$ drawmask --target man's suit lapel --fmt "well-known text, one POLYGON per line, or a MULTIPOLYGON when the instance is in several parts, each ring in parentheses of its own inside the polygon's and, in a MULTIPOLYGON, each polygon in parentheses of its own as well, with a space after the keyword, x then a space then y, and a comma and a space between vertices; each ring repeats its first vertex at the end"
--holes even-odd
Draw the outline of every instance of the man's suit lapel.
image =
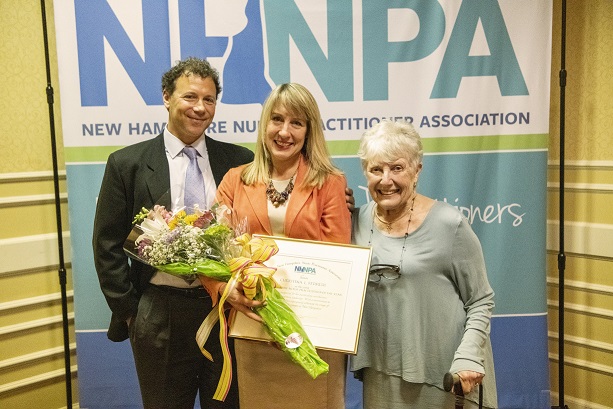
POLYGON ((149 152, 145 156, 150 173, 147 177, 145 182, 147 185, 151 198, 152 203, 163 205, 168 209, 172 209, 172 204, 170 188, 170 177, 168 163, 164 145, 163 134, 160 134, 153 142, 150 146, 149 152))
POLYGON ((213 175, 216 184, 218 187, 227 172, 231 167, 226 156, 227 152, 223 149, 223 145, 220 144, 211 138, 205 134, 205 142, 207 149, 209 162, 213 175))

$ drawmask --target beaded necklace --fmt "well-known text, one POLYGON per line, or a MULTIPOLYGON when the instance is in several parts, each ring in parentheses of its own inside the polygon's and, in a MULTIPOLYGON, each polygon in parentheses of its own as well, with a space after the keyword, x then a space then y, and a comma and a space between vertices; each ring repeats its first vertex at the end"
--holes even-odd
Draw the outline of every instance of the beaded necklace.
POLYGON ((274 207, 278 207, 282 204, 286 202, 293 190, 294 186, 294 176, 291 177, 289 182, 285 189, 281 192, 277 191, 273 184, 273 180, 271 178, 266 189, 266 194, 268 199, 272 203, 274 207))

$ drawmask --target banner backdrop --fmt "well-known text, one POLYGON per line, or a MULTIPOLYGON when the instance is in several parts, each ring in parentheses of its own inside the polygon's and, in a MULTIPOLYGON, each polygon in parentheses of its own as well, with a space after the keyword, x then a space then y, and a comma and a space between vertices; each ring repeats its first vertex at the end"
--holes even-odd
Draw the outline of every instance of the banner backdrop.
MULTIPOLYGON (((549 114, 552 3, 548 0, 387 0, 131 0, 54 0, 62 117, 68 185, 74 280, 80 404, 82 408, 141 407, 129 343, 112 344, 105 335, 110 316, 94 272, 91 239, 96 200, 108 153, 121 147, 153 137, 163 130, 167 116, 161 97, 160 77, 175 61, 190 56, 206 58, 221 72, 223 90, 214 122, 206 133, 214 138, 253 147, 262 102, 275 84, 298 81, 310 89, 320 104, 327 141, 337 164, 345 171, 359 206, 369 200, 360 164, 355 156, 361 132, 384 118, 412 120, 423 137, 426 155, 419 187, 421 193, 457 206, 471 223, 483 246, 489 277, 497 297, 492 332, 500 408, 549 408, 549 390, 545 277, 546 168, 549 114)), ((350 378, 347 407, 361 408, 361 387, 350 378)))

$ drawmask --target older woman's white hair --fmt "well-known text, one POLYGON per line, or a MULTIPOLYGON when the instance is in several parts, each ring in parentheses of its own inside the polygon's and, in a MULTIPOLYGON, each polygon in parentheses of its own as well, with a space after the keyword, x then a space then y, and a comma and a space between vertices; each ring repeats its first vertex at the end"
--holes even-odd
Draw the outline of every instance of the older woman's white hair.
POLYGON ((365 172, 369 163, 389 163, 401 158, 406 159, 411 167, 417 168, 422 163, 423 155, 423 147, 420 136, 411 123, 403 121, 393 121, 385 119, 363 133, 358 153, 362 167, 365 172))

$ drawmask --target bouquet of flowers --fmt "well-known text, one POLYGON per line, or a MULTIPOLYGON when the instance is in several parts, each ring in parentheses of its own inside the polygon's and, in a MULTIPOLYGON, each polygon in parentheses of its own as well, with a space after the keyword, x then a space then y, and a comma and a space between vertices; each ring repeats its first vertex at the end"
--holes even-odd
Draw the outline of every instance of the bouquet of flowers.
POLYGON ((210 210, 202 211, 196 208, 193 214, 188 214, 182 209, 174 213, 169 211, 163 206, 155 205, 152 211, 144 208, 135 217, 133 222, 134 227, 124 245, 124 249, 128 255, 161 271, 180 276, 187 279, 196 279, 199 273, 217 279, 223 280, 230 272, 226 260, 240 253, 236 253, 236 246, 231 244, 235 234, 228 219, 225 215, 229 210, 224 206, 215 206, 210 210))
POLYGON ((263 306, 253 310, 262 318, 267 331, 294 362, 299 364, 314 378, 329 371, 328 364, 320 358, 295 314, 277 290, 273 275, 277 269, 265 266, 264 262, 277 253, 278 248, 274 240, 259 237, 251 238, 247 233, 241 234, 241 226, 231 226, 228 207, 216 205, 205 211, 196 208, 191 215, 182 210, 172 213, 163 206, 156 205, 152 210, 144 209, 134 218, 134 226, 124 245, 124 250, 129 256, 164 272, 192 280, 204 276, 228 283, 219 301, 217 311, 213 310, 204 320, 196 335, 196 340, 203 354, 211 361, 212 357, 203 347, 215 324, 220 321, 220 341, 224 358, 223 369, 214 399, 225 400, 232 378, 231 359, 227 344, 227 325, 224 311, 226 297, 240 282, 243 286, 246 297, 266 302, 263 306))

